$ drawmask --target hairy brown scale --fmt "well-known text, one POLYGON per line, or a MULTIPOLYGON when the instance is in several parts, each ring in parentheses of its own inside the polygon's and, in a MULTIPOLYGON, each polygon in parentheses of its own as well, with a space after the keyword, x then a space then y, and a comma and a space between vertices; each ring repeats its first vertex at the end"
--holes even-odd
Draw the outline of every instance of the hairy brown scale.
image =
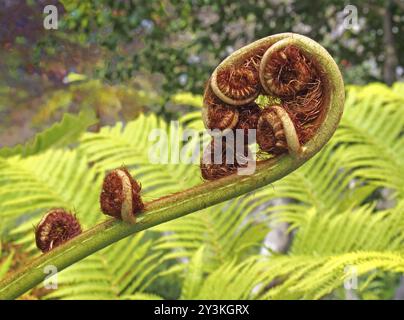
POLYGON ((208 109, 209 125, 210 129, 215 129, 224 130, 231 127, 234 122, 235 118, 237 114, 237 110, 232 107, 226 106, 222 105, 224 106, 211 107, 213 106, 208 107, 208 109))
POLYGON ((263 48, 256 49, 251 55, 251 56, 247 58, 243 66, 249 68, 256 70, 258 73, 260 63, 263 55, 267 49, 267 47, 263 48))
POLYGON ((242 66, 232 67, 217 71, 217 84, 220 91, 226 96, 232 99, 237 100, 242 100, 251 97, 256 94, 259 89, 259 79, 258 72, 254 68, 242 66))
POLYGON ((321 77, 321 72, 316 68, 316 64, 305 56, 297 47, 291 45, 272 54, 265 68, 264 78, 267 82, 266 85, 271 91, 282 99, 282 105, 288 113, 293 119, 300 142, 305 143, 313 136, 321 123, 317 121, 321 116, 324 104, 324 86, 321 77))
POLYGON ((68 212, 63 209, 52 209, 46 214, 38 225, 35 229, 35 233, 36 243, 37 247, 43 252, 47 252, 56 247, 67 241, 80 234, 82 230, 80 224, 77 219, 74 215, 68 212))
POLYGON ((215 138, 212 138, 211 142, 205 149, 200 164, 201 172, 203 179, 208 180, 215 180, 232 174, 236 172, 238 168, 245 167, 248 163, 240 163, 239 159, 242 157, 247 158, 248 156, 248 147, 246 146, 244 147, 243 154, 236 154, 236 149, 234 145, 233 146, 226 142, 226 138, 216 138, 222 140, 222 144, 220 145, 215 138), (215 165, 214 161, 215 153, 221 158, 221 163, 215 165), (226 155, 231 152, 233 154, 233 158, 231 160, 228 164, 226 155))
POLYGON ((323 89, 321 85, 321 81, 318 79, 309 84, 304 92, 296 96, 292 99, 287 99, 283 102, 288 111, 294 113, 298 121, 303 125, 307 124, 312 122, 320 116, 322 110, 323 100, 323 89))
MULTIPOLYGON (((100 201, 101 209, 103 213, 114 217, 120 219, 121 219, 121 214, 122 204, 124 200, 125 195, 123 192, 123 187, 122 180, 116 172, 116 170, 109 172, 104 179, 102 190, 100 197, 100 201)), ((128 177, 130 181, 132 188, 132 205, 133 213, 140 211, 145 207, 141 199, 140 193, 141 187, 132 177, 125 167, 118 170, 124 171, 128 177)))
POLYGON ((253 129, 257 129, 258 120, 261 114, 261 108, 255 103, 254 103, 247 106, 240 107, 239 109, 239 113, 238 122, 235 128, 236 129, 243 129, 244 131, 244 142, 248 144, 248 130, 253 129))

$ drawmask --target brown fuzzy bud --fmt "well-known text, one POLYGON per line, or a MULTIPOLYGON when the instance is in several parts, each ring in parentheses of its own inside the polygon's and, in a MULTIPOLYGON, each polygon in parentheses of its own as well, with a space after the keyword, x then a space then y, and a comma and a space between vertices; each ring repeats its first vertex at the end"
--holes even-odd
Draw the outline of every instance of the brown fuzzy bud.
POLYGON ((285 109, 277 105, 272 106, 264 109, 258 121, 257 130, 257 142, 262 151, 268 152, 277 155, 287 152, 297 157, 301 152, 301 146, 296 128, 300 128, 297 124, 295 119, 285 109))
POLYGON ((228 68, 218 70, 217 68, 212 75, 211 84, 212 89, 216 96, 224 102, 231 105, 244 105, 250 103, 256 99, 259 93, 260 85, 258 71, 254 68, 243 66, 233 66, 228 68))
POLYGON ((307 87, 312 81, 315 76, 316 71, 311 61, 295 46, 288 46, 277 51, 268 50, 263 56, 260 68, 260 75, 262 85, 266 91, 281 97, 292 97, 307 87))
POLYGON ((238 121, 238 111, 235 107, 228 105, 224 103, 214 95, 211 88, 209 82, 205 88, 204 97, 204 106, 202 110, 202 117, 204 124, 207 129, 217 129, 223 131, 224 135, 227 131, 227 129, 233 129, 238 121))
POLYGON ((262 151, 269 152, 276 155, 286 152, 288 149, 285 135, 282 123, 274 110, 267 108, 263 112, 258 122, 257 138, 257 142, 262 151))
POLYGON ((76 217, 72 214, 68 212, 63 209, 52 209, 44 216, 35 229, 35 233, 36 243, 37 247, 43 252, 47 252, 60 245, 66 242, 76 236, 80 234, 82 230, 79 222, 76 217))
POLYGON ((109 215, 129 223, 135 223, 135 214, 143 210, 144 206, 140 195, 141 187, 132 177, 129 173, 126 168, 123 168, 114 170, 107 174, 104 180, 100 200, 101 209, 104 214, 109 215))

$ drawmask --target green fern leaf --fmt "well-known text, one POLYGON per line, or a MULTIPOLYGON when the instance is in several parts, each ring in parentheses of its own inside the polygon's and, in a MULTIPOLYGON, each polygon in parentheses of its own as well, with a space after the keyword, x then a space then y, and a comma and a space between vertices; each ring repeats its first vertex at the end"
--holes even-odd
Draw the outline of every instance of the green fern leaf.
POLYGON ((0 150, 0 157, 9 157, 17 155, 24 157, 37 154, 45 151, 50 148, 59 148, 77 141, 78 137, 92 125, 97 122, 93 111, 88 110, 80 112, 78 115, 65 114, 60 122, 53 125, 49 128, 42 132, 37 134, 33 140, 23 145, 19 145, 14 147, 5 147, 0 150))

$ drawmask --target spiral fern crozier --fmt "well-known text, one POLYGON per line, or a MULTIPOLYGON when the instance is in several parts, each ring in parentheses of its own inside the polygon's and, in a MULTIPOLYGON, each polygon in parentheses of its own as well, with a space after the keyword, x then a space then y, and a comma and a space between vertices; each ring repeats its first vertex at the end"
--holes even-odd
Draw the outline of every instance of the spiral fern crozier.
POLYGON ((258 162, 255 173, 250 175, 238 175, 233 172, 219 179, 202 183, 195 187, 144 204, 144 208, 136 217, 136 222, 132 224, 125 223, 113 218, 97 225, 36 259, 5 279, 0 284, 0 298, 5 299, 15 298, 40 283, 46 275, 43 271, 46 265, 55 265, 59 271, 103 248, 125 237, 137 232, 233 198, 269 184, 285 176, 300 166, 320 150, 332 136, 337 127, 343 111, 344 99, 344 86, 340 72, 336 64, 328 52, 316 42, 306 37, 291 33, 283 33, 261 39, 236 51, 222 62, 215 70, 205 91, 205 105, 203 118, 208 128, 220 125, 220 129, 229 130, 236 128, 247 129, 250 125, 257 128, 257 143, 263 151, 273 155, 270 159, 258 162), (258 110, 253 106, 258 95, 272 95, 277 102, 258 110), (211 115, 220 115, 222 111, 226 114, 220 119, 212 119, 211 115))
POLYGON ((338 70, 326 51, 314 41, 300 35, 292 34, 281 34, 257 41, 237 51, 226 59, 215 69, 205 91, 204 98, 203 120, 206 128, 222 130, 224 137, 229 130, 235 130, 239 128, 256 130, 256 141, 261 153, 266 153, 275 157, 287 153, 294 158, 309 158, 315 149, 309 145, 320 147, 335 129, 342 113, 344 94, 340 89, 342 82, 338 70), (260 95, 266 97, 268 101, 275 101, 259 107, 252 101, 260 95), (230 114, 237 114, 226 128, 223 121, 230 114))

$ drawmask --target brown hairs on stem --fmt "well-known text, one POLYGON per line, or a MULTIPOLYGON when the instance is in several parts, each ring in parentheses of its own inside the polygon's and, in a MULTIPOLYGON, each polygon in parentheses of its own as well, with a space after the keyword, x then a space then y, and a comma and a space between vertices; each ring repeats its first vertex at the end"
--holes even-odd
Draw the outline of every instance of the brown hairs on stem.
POLYGON ((318 118, 321 112, 323 104, 323 90, 320 79, 314 80, 314 82, 309 84, 304 92, 296 96, 292 99, 284 99, 284 105, 289 111, 294 113, 298 121, 303 125, 307 124, 313 121, 318 118))
POLYGON ((236 149, 235 144, 228 143, 226 137, 217 137, 212 139, 208 146, 205 149, 201 158, 200 168, 203 179, 208 180, 215 180, 232 174, 236 172, 238 168, 246 167, 248 162, 239 160, 242 158, 246 160, 248 156, 248 146, 244 146, 243 154, 238 154, 236 149), (218 158, 220 163, 215 163, 215 156, 218 158))
POLYGON ((268 48, 268 46, 266 46, 264 47, 258 48, 254 50, 254 51, 251 55, 247 57, 243 65, 245 67, 250 68, 259 72, 259 68, 262 57, 265 52, 268 48))

